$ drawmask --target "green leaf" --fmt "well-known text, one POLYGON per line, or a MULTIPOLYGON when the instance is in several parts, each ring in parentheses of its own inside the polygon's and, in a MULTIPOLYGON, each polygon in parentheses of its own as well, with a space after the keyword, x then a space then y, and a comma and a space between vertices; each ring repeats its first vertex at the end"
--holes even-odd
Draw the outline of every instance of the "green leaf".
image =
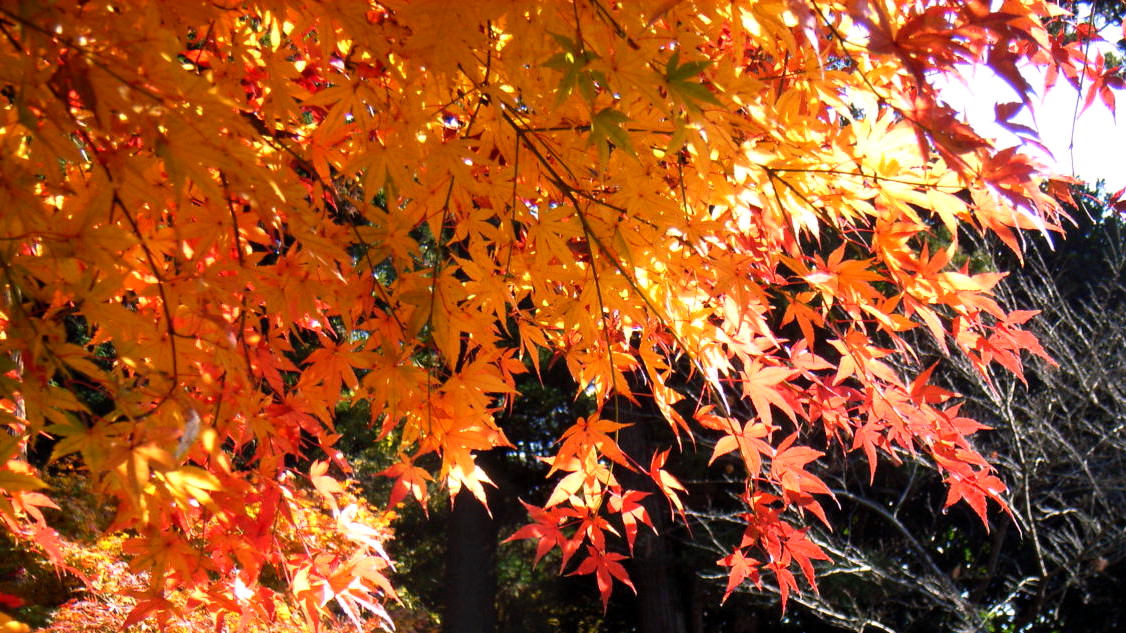
POLYGON ((18 450, 19 444, 19 437, 11 435, 4 431, 0 431, 0 464, 6 463, 11 457, 15 455, 18 450))
POLYGON ((571 54, 572 58, 576 56, 578 52, 578 47, 575 41, 563 35, 555 33, 550 33, 553 39, 562 46, 565 51, 571 54))
POLYGON ((561 104, 573 92, 577 79, 577 74, 571 70, 567 70, 564 74, 556 90, 556 105, 561 104))
POLYGON ((679 66, 679 58, 680 52, 678 49, 670 58, 666 64, 665 75, 666 80, 670 82, 676 82, 683 81, 694 78, 712 64, 711 60, 704 60, 689 62, 679 66))
POLYGON ((684 145, 687 138, 687 128, 686 123, 683 117, 677 116, 674 121, 674 130, 671 136, 667 147, 665 150, 666 154, 671 155, 679 151, 684 145))
POLYGON ((69 454, 81 451, 91 444, 90 428, 75 416, 66 414, 55 423, 49 425, 43 430, 58 438, 48 462, 54 462, 69 454))
POLYGON ((669 59, 666 64, 665 73, 666 79, 670 77, 675 71, 679 63, 679 58, 680 52, 678 48, 672 55, 669 59))
POLYGON ((691 107, 698 107, 697 103, 705 103, 718 106, 722 105, 718 99, 707 87, 700 83, 683 81, 678 81, 669 83, 670 91, 680 97, 685 103, 691 107))
POLYGON ((580 80, 577 84, 580 92, 585 100, 592 103, 597 95, 597 86, 596 81, 592 73, 588 71, 581 72, 580 80))
POLYGON ((18 473, 6 470, 0 470, 0 490, 15 491, 30 491, 45 488, 46 484, 41 480, 35 476, 18 473))
POLYGON ((557 53, 541 65, 560 71, 563 75, 556 89, 556 105, 561 104, 577 89, 587 101, 593 101, 600 86, 605 86, 606 80, 603 73, 586 69, 592 61, 599 59, 598 55, 584 49, 582 43, 559 34, 551 33, 552 38, 563 48, 562 52, 557 53))
POLYGON ((563 71, 573 64, 574 60, 573 54, 566 52, 561 52, 556 54, 543 63, 542 66, 563 71))
POLYGON ((711 65, 711 61, 697 61, 687 63, 666 74, 666 79, 671 82, 676 82, 683 81, 694 78, 711 65))
POLYGON ((679 49, 670 58, 666 64, 665 73, 665 79, 671 92, 692 110, 698 110, 701 103, 705 103, 718 106, 722 105, 716 96, 703 83, 693 80, 712 63, 706 60, 687 62, 682 65, 679 64, 679 49))
POLYGON ((611 142, 616 146, 632 156, 636 157, 636 153, 633 148, 627 131, 621 126, 630 120, 628 116, 623 113, 612 108, 604 108, 594 115, 592 120, 591 133, 591 142, 599 146, 600 155, 604 152, 608 155, 607 141, 611 142))

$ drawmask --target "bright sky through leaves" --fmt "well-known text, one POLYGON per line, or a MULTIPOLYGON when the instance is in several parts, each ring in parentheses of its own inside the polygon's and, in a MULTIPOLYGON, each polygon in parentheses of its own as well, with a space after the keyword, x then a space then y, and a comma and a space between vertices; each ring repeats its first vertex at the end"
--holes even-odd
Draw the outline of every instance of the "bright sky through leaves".
MULTIPOLYGON (((1035 121, 1024 109, 1014 120, 1036 129, 1050 154, 1033 150, 1032 153, 1062 174, 1071 175, 1091 183, 1101 179, 1106 181, 1106 190, 1113 192, 1126 187, 1126 167, 1122 159, 1122 151, 1126 146, 1126 125, 1123 118, 1126 114, 1120 90, 1116 116, 1098 99, 1077 118, 1076 114, 1083 109, 1083 97, 1066 81, 1060 80, 1052 89, 1033 98, 1035 121)), ((964 113, 970 124, 982 134, 999 139, 1002 145, 1018 142, 1017 138, 995 123, 994 105, 998 103, 1018 101, 1017 96, 1010 86, 987 66, 982 65, 965 70, 965 84, 943 78, 937 83, 945 99, 956 109, 964 113)), ((1043 74, 1041 70, 1025 68, 1025 75, 1033 86, 1043 86, 1043 74)), ((1101 44, 1103 50, 1112 51, 1117 27, 1112 26, 1102 30, 1107 41, 1101 44)), ((1089 83, 1083 86, 1085 92, 1089 83)))

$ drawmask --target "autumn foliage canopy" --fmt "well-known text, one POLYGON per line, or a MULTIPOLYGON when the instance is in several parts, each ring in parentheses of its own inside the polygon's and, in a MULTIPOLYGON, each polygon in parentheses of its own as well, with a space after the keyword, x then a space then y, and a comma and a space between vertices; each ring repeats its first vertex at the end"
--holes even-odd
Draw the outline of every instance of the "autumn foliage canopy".
POLYGON ((559 547, 565 570, 593 575, 603 598, 629 578, 622 561, 650 517, 620 473, 646 472, 674 512, 683 509, 685 488, 669 470, 688 451, 742 463, 746 531, 721 564, 731 573, 728 589, 769 576, 786 598, 825 556, 801 527, 836 502, 815 471, 826 451, 853 451, 872 466, 908 453, 926 457, 950 486, 947 505, 965 501, 984 521, 990 500, 1003 509, 1005 488, 968 438, 982 426, 960 415, 956 395, 927 384, 933 368, 915 355, 903 335, 916 329, 987 374, 997 365, 1020 376, 1022 351, 1043 354, 1023 325, 1034 313, 1000 307, 989 295, 1002 274, 968 270, 957 237, 967 231, 992 232, 1017 251, 1025 230, 1051 231, 1059 212, 1028 157, 980 136, 941 101, 932 82, 965 64, 988 63, 1020 96, 997 112, 1003 125, 1034 93, 1017 67, 1036 63, 1073 82, 1089 71, 1048 26, 1065 16, 1044 1, 860 0, 591 0, 120 2, 73 1, 0 3, 0 523, 20 540, 62 563, 57 537, 43 514, 53 504, 42 471, 63 460, 85 468, 96 493, 113 502, 133 568, 150 574, 130 621, 188 606, 248 621, 289 609, 314 623, 332 611, 354 618, 380 613, 395 594, 384 532, 346 501, 347 460, 335 447, 334 406, 343 399, 368 402, 374 428, 398 448, 389 505, 465 489, 482 499, 491 481, 474 454, 510 443, 494 414, 520 403, 513 376, 562 362, 600 410, 568 427, 546 455, 555 491, 514 537, 538 542, 538 556, 559 547), (624 396, 659 410, 677 440, 640 461, 615 441, 626 420, 607 403, 624 396))

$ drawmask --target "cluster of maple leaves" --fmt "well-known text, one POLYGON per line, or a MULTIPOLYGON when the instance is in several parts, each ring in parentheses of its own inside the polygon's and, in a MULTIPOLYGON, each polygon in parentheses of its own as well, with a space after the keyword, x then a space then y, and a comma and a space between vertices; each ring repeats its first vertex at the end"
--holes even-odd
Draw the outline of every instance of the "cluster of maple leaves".
POLYGON ((925 453, 950 483, 948 504, 964 500, 985 520, 987 499, 1003 504, 1004 487, 968 439, 981 425, 959 415, 953 394, 936 388, 900 334, 919 326, 987 373, 994 362, 1019 374, 1021 350, 1044 354, 1022 326, 1032 313, 1005 311, 989 294, 1002 275, 957 267, 959 230, 991 230, 1019 250, 1018 229, 1050 230, 1059 212, 1028 157, 979 136, 939 99, 929 80, 967 63, 988 63, 1030 102, 1020 64, 1042 64, 1070 79, 1095 70, 1044 26, 1065 16, 1043 0, 893 2, 881 0, 646 1, 558 0, 247 2, 73 2, 0 4, 0 398, 0 518, 8 530, 62 561, 43 509, 53 506, 27 451, 81 461, 96 491, 118 505, 112 529, 135 533, 125 549, 152 580, 130 620, 175 608, 167 593, 189 591, 192 605, 261 618, 288 600, 315 623, 335 604, 353 618, 394 596, 383 536, 338 500, 350 466, 334 445, 333 407, 343 399, 368 401, 374 427, 398 445, 391 505, 409 496, 423 502, 436 484, 480 497, 491 482, 473 455, 509 443, 493 412, 516 396, 514 375, 562 361, 601 410, 567 429, 549 456, 555 490, 514 538, 536 539, 538 558, 558 546, 565 566, 595 577, 604 602, 614 582, 631 584, 622 561, 648 517, 639 491, 621 485, 621 470, 644 471, 675 510, 682 511, 686 489, 667 469, 680 452, 706 446, 713 458, 736 453, 744 467, 747 530, 725 559, 733 587, 774 574, 784 600, 825 556, 800 528, 805 512, 823 521, 831 493, 814 472, 824 450, 860 450, 875 470, 880 454, 925 453), (643 400, 660 411, 680 440, 639 463, 615 441, 627 420, 602 407, 614 396, 643 400), (314 490, 337 541, 302 530, 309 502, 299 489, 314 490), (285 580, 284 588, 262 582, 265 573, 285 580))

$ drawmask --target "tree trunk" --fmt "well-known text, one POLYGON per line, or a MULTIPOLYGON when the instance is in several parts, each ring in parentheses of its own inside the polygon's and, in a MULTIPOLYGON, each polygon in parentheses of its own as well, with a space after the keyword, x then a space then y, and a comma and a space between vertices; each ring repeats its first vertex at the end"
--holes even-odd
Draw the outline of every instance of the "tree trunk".
MULTIPOLYGON (((667 537, 646 532, 638 535, 631 567, 631 574, 638 592, 637 599, 639 615, 638 621, 640 633, 688 633, 682 588, 678 580, 673 554, 667 537)), ((657 512, 663 512, 664 508, 658 508, 657 512)))
POLYGON ((497 621, 496 598, 497 589, 496 560, 498 525, 471 493, 464 489, 456 496, 448 522, 443 633, 495 633, 497 621))
MULTIPOLYGON (((620 478, 624 486, 653 493, 643 502, 657 530, 656 534, 644 527, 639 531, 630 563, 630 574, 637 590, 638 622, 640 633, 688 633, 688 619, 686 611, 686 588, 681 581, 675 554, 676 543, 668 536, 674 527, 669 520, 669 510, 660 493, 645 475, 622 472, 620 478)), ((634 424, 619 431, 618 441, 622 449, 639 464, 647 465, 657 447, 653 437, 651 425, 667 424, 656 411, 636 406, 622 398, 616 407, 607 407, 608 411, 619 410, 623 421, 634 424)))

